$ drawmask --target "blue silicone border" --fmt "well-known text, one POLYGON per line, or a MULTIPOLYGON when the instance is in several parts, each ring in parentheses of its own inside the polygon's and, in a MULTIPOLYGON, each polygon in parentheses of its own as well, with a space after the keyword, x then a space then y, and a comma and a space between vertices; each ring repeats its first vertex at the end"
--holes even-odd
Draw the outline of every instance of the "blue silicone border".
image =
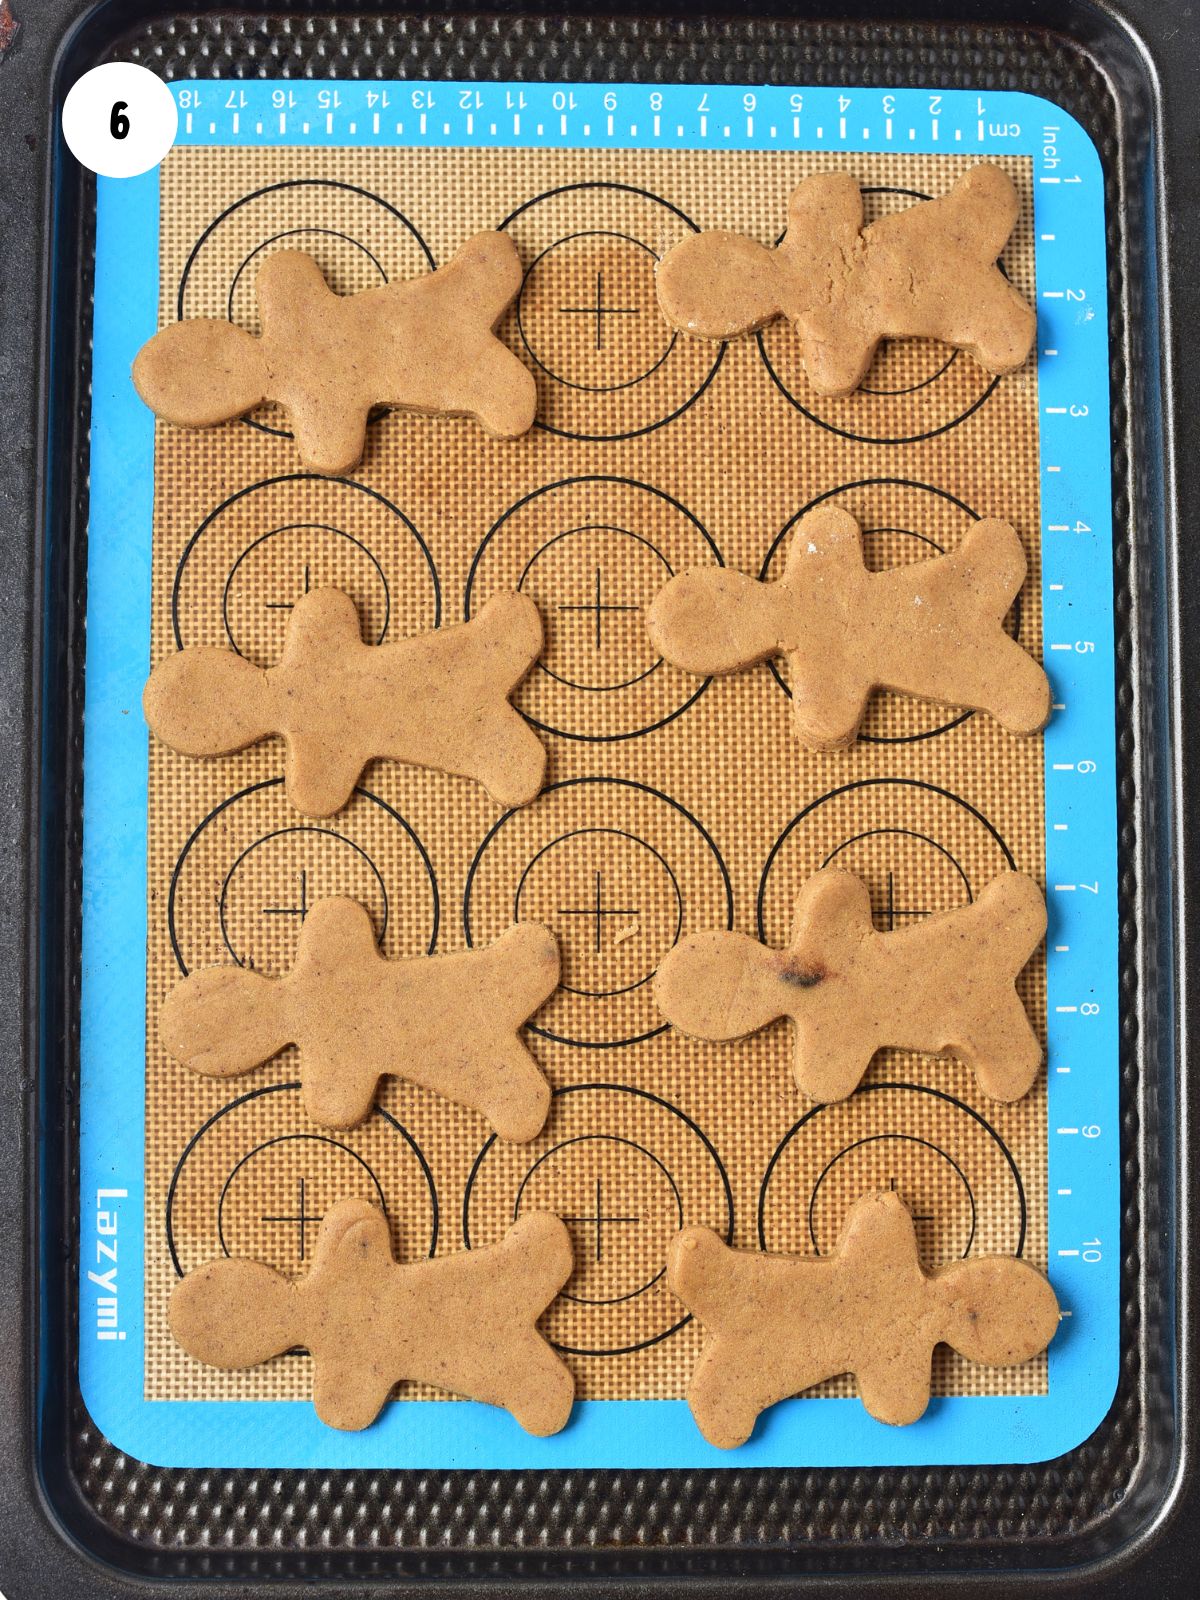
POLYGON ((507 1414, 476 1403, 396 1402, 361 1435, 326 1430, 306 1402, 150 1402, 143 1399, 145 963, 147 738, 139 701, 148 666, 154 426, 128 380, 133 355, 157 325, 158 175, 98 181, 87 641, 81 1051, 81 1387, 93 1419, 117 1447, 149 1463, 178 1466, 483 1467, 493 1468, 963 1464, 1047 1460, 1083 1442, 1109 1409, 1118 1372, 1119 1244, 1117 911, 1113 595, 1105 232, 1101 164, 1084 129, 1049 101, 1020 94, 622 85, 204 82, 171 85, 180 107, 181 144, 645 147, 1026 154, 1034 157, 1046 657, 1057 709, 1045 736, 1049 937, 1050 1270, 1068 1319, 1051 1348, 1047 1396, 936 1399, 921 1422, 900 1431, 874 1422, 855 1400, 798 1399, 773 1408, 741 1450, 723 1453, 705 1444, 683 1402, 581 1402, 564 1432, 546 1441, 527 1437, 507 1414), (117 1338, 97 1338, 97 1287, 86 1275, 115 1265, 97 1257, 97 1211, 117 1235, 117 1338))

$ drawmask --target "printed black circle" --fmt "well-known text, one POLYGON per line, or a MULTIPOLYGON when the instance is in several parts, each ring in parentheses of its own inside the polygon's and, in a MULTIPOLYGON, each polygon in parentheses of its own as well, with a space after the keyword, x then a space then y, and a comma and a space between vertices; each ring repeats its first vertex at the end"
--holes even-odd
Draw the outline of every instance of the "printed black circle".
MULTIPOLYGON (((238 655, 243 654, 230 618, 231 596, 247 563, 272 541, 290 534, 323 533, 344 541, 361 553, 372 577, 381 592, 382 622, 371 642, 377 645, 383 643, 387 633, 391 608, 390 589, 382 565, 364 542, 341 529, 329 524, 311 521, 290 523, 273 528, 260 535, 243 549, 230 569, 222 592, 221 613, 224 630, 231 646, 238 655)), ((290 610, 294 603, 278 600, 263 602, 275 609, 290 610)), ((308 592, 310 577, 307 567, 304 574, 303 592, 308 592)), ((254 588, 252 576, 248 581, 249 587, 254 588)))
POLYGON ((511 318, 511 342, 525 351, 539 377, 539 414, 534 426, 557 436, 592 442, 634 439, 664 426, 685 413, 709 387, 725 354, 724 344, 711 352, 693 340, 680 340, 660 314, 653 280, 662 218, 676 230, 699 231, 697 224, 673 203, 640 186, 605 180, 589 180, 556 187, 528 199, 496 225, 519 235, 526 254, 532 252, 511 318), (607 424, 596 425, 596 401, 606 401, 607 424), (587 201, 587 215, 581 214, 579 201, 587 201))
POLYGON ((313 225, 284 230, 269 237, 253 248, 241 261, 230 283, 226 313, 228 320, 234 321, 234 304, 237 288, 243 274, 255 258, 281 240, 305 236, 321 236, 338 238, 361 254, 372 266, 379 284, 385 284, 389 281, 387 273, 379 259, 364 245, 343 231, 313 225))
POLYGON ((733 926, 733 886, 719 849, 703 824, 687 807, 658 789, 622 777, 579 777, 548 786, 533 804, 505 812, 484 836, 468 870, 463 897, 464 934, 469 947, 490 941, 519 915, 542 922, 556 931, 563 954, 563 976, 558 989, 527 1030, 556 1042, 597 1049, 620 1048, 666 1032, 647 983, 665 953, 683 933, 686 911, 675 864, 682 851, 694 852, 688 865, 702 868, 702 905, 690 907, 698 927, 733 926), (598 826, 591 821, 591 799, 601 786, 609 791, 603 812, 613 820, 598 826), (559 865, 566 854, 572 871, 559 865), (561 897, 570 884, 570 904, 561 897))
MULTIPOLYGON (((390 230, 395 229, 412 246, 421 269, 436 270, 435 258, 414 223, 399 209, 371 190, 334 178, 296 178, 261 186, 233 202, 207 224, 193 245, 182 271, 176 297, 176 315, 181 320, 186 316, 190 281, 199 273, 201 255, 218 240, 227 223, 236 228, 244 227, 246 210, 285 197, 301 207, 311 199, 317 207, 327 206, 331 190, 343 201, 349 196, 373 209, 364 215, 378 214, 379 224, 390 230)), ((242 255, 231 271, 224 309, 229 320, 234 320, 234 303, 240 282, 253 260, 274 244, 297 239, 319 237, 337 240, 354 251, 370 265, 373 282, 388 283, 389 275, 378 248, 374 250, 352 234, 317 221, 276 230, 242 255)), ((291 431, 251 417, 241 419, 246 425, 276 437, 292 438, 291 431)))
MULTIPOLYGON (((1000 869, 1016 870, 1016 861, 1006 841, 988 818, 968 801, 944 787, 922 780, 889 776, 857 780, 837 787, 814 799, 793 817, 772 845, 763 867, 756 899, 756 917, 759 939, 768 943, 766 904, 768 886, 782 851, 797 829, 820 809, 850 795, 862 800, 882 799, 886 806, 889 795, 902 815, 910 811, 909 797, 931 796, 949 803, 973 831, 977 824, 983 837, 1000 857, 1000 869)), ((933 835, 919 829, 891 823, 890 819, 868 828, 858 828, 832 851, 823 851, 824 860, 814 860, 805 875, 821 866, 831 864, 840 851, 861 840, 884 835, 913 839, 933 848, 948 864, 965 889, 968 902, 973 897, 972 882, 958 852, 933 835)), ((905 913, 925 915, 939 907, 902 908, 905 913)))
MULTIPOLYGON (((672 353, 678 335, 662 322, 662 352, 653 356, 649 365, 624 381, 607 384, 589 384, 573 381, 540 357, 525 326, 522 315, 525 285, 547 255, 585 237, 621 240, 649 256, 652 262, 658 260, 648 246, 629 235, 612 230, 595 229, 568 235, 543 250, 526 271, 521 291, 516 302, 517 325, 526 350, 538 367, 557 382, 569 387, 593 393, 612 393, 639 383, 657 371, 672 353)), ((621 308, 603 307, 598 297, 595 313, 598 323, 597 339, 603 339, 603 316, 630 314, 621 308)), ((566 308, 566 315, 576 310, 583 314, 590 314, 590 307, 566 308)))
MULTIPOLYGON (((975 521, 982 520, 980 513, 948 491, 914 480, 894 478, 869 478, 845 483, 817 495, 793 514, 776 535, 769 547, 759 572, 760 582, 767 579, 770 567, 788 536, 803 517, 825 502, 855 490, 887 486, 923 491, 953 506, 975 521)), ((916 733, 896 735, 873 734, 859 730, 858 739, 865 743, 892 744, 917 743, 949 732, 965 723, 977 713, 968 709, 940 724, 916 733)), ((882 525, 862 529, 864 541, 878 535, 896 535, 909 538, 930 548, 932 555, 945 554, 945 547, 929 536, 908 528, 882 525)), ((1019 639, 1022 613, 1019 593, 1012 606, 1010 632, 1013 639, 1019 639)), ((775 659, 770 659, 768 667, 777 684, 790 699, 792 695, 775 659)))
MULTIPOLYGON (((513 922, 521 921, 525 915, 522 900, 531 877, 539 866, 559 848, 574 839, 589 835, 603 835, 627 841, 635 850, 647 853, 658 863, 676 907, 673 944, 678 941, 682 931, 684 911, 683 897, 677 876, 664 855, 652 845, 626 830, 604 826, 589 826, 561 834, 540 849, 523 869, 514 895, 513 922)), ((648 982, 654 974, 652 966, 633 981, 602 989, 588 989, 560 982, 559 987, 566 992, 590 998, 605 998, 628 993, 648 982)), ((608 914, 602 910, 596 921, 596 939, 601 939, 603 928, 602 917, 608 914)), ((586 914, 588 908, 580 907, 581 913, 586 914)))
MULTIPOLYGON (((382 941, 387 932, 392 899, 382 873, 367 851, 344 831, 350 824, 345 810, 336 819, 337 825, 295 824, 255 831, 249 840, 240 844, 231 866, 224 870, 211 898, 217 913, 217 939, 238 964, 254 965, 230 932, 230 904, 240 868, 254 851, 302 838, 315 840, 323 851, 333 850, 364 876, 370 892, 359 891, 363 902, 377 901, 373 908, 377 937, 382 941)), ((176 907, 189 858, 207 829, 246 799, 279 789, 282 795, 283 778, 277 777, 255 783, 223 799, 202 818, 186 841, 171 873, 166 914, 171 945, 180 974, 187 976, 192 967, 183 954, 176 907)), ((427 885, 429 900, 427 954, 435 951, 440 917, 438 884, 428 852, 411 824, 389 803, 358 785, 352 797, 378 809, 399 827, 413 855, 413 867, 427 885)), ((300 927, 310 906, 308 881, 303 876, 299 885, 300 902, 259 907, 261 915, 297 918, 300 927)), ((286 885, 289 895, 295 896, 297 885, 286 885)))
POLYGON ((590 474, 558 480, 535 489, 508 507, 493 523, 472 558, 465 587, 463 613, 466 618, 496 590, 516 588, 537 600, 546 628, 546 644, 538 664, 515 693, 515 704, 538 730, 586 743, 614 743, 659 730, 689 709, 711 683, 667 665, 649 643, 642 614, 666 581, 688 565, 724 564, 720 550, 696 516, 675 497, 644 481, 616 475, 590 474), (605 695, 602 732, 596 729, 601 709, 594 696, 605 695))
MULTIPOLYGON (((365 1187, 389 1216, 387 1189, 378 1169, 349 1143, 361 1134, 358 1129, 342 1130, 335 1135, 301 1126, 298 1130, 257 1139, 233 1157, 213 1198, 212 1245, 227 1256, 231 1255, 226 1216, 230 1193, 240 1174, 257 1158, 284 1145, 306 1144, 317 1148, 317 1158, 324 1163, 345 1161, 365 1175, 365 1187)), ((180 1188, 190 1160, 204 1139, 222 1132, 263 1106, 265 1097, 282 1095, 296 1119, 305 1123, 299 1080, 261 1086, 235 1098, 207 1118, 186 1144, 173 1170, 166 1194, 164 1223, 167 1247, 176 1277, 185 1275, 179 1254, 177 1210, 180 1202, 180 1188)), ((378 1104, 362 1127, 374 1137, 388 1128, 405 1160, 413 1163, 410 1180, 424 1197, 429 1211, 428 1238, 422 1247, 430 1258, 436 1251, 440 1222, 439 1202, 432 1172, 422 1148, 409 1130, 378 1104)), ((306 1203, 320 1198, 300 1193, 298 1215, 257 1217, 262 1224, 296 1225, 300 1241, 296 1256, 302 1261, 308 1258, 308 1228, 314 1233, 320 1221, 319 1213, 306 1212, 306 1203)), ((325 1200, 344 1198, 344 1189, 338 1183, 325 1200)), ((277 1126, 279 1112, 271 1110, 265 1125, 277 1126)))
MULTIPOLYGON (((554 1145, 537 1158, 521 1181, 513 1206, 513 1222, 518 1219, 524 1194, 535 1174, 563 1150, 585 1143, 609 1142, 633 1150, 660 1174, 668 1187, 673 1203, 674 1226, 676 1231, 683 1227, 684 1210, 679 1186, 667 1166, 644 1145, 637 1141, 613 1134, 585 1133, 554 1145)), ((581 1293, 570 1294, 566 1289, 559 1292, 563 1297, 580 1305, 617 1305, 634 1298, 661 1281, 665 1274, 665 1263, 651 1273, 649 1277, 623 1293, 604 1296, 588 1296, 581 1293)), ((601 1203, 602 1195, 598 1185, 596 1213, 584 1216, 563 1216, 564 1221, 588 1224, 594 1228, 596 1258, 600 1259, 603 1249, 603 1226, 630 1223, 636 1219, 626 1216, 604 1217, 601 1203)))
MULTIPOLYGON (((232 960, 240 967, 253 966, 253 959, 236 949, 230 929, 229 907, 239 873, 250 859, 276 842, 299 835, 308 835, 329 841, 338 850, 344 849, 360 859, 370 874, 378 898, 378 908, 373 918, 377 938, 381 943, 386 937, 389 913, 387 888, 382 874, 368 852, 359 844, 332 827, 306 823, 272 830, 257 837, 244 847, 227 871, 222 881, 217 904, 222 941, 232 960)), ((305 903, 298 907, 267 907, 264 914, 305 916, 308 911, 305 892, 305 903)), ((367 896, 355 894, 360 903, 367 904, 367 896)))
POLYGON ((482 1242, 472 1223, 472 1207, 478 1193, 488 1221, 497 1215, 492 1203, 496 1183, 514 1198, 499 1211, 505 1228, 526 1210, 550 1209, 575 1231, 577 1268, 569 1291, 563 1291, 549 1313, 558 1323, 547 1336, 563 1354, 600 1357, 632 1354, 664 1342, 692 1320, 661 1290, 662 1305, 648 1314, 655 1331, 631 1337, 630 1321, 646 1314, 637 1304, 664 1282, 666 1244, 688 1221, 705 1221, 732 1241, 734 1224, 733 1189, 718 1151, 693 1117, 658 1095, 623 1084, 596 1082, 557 1088, 548 1129, 574 1117, 583 1131, 563 1137, 546 1130, 532 1146, 514 1146, 489 1135, 476 1156, 464 1192, 462 1217, 463 1243, 469 1250, 482 1242), (653 1106, 653 1148, 648 1133, 633 1137, 603 1126, 605 1121, 635 1112, 642 1119, 653 1106), (605 1240, 636 1241, 615 1264, 604 1257, 605 1240), (625 1163, 606 1198, 600 1165, 625 1163), (689 1216, 688 1206, 704 1183, 709 1187, 708 1209, 689 1216), (589 1275, 603 1278, 595 1293, 588 1290, 589 1275), (576 1172, 581 1160, 584 1168, 582 1189, 576 1172), (679 1171, 680 1162, 690 1163, 688 1176, 679 1171), (647 1201, 656 1216, 645 1215, 647 1201), (561 1324, 578 1330, 572 1337, 561 1324))
MULTIPOLYGON (((177 565, 171 592, 171 625, 176 649, 196 640, 184 638, 182 620, 185 615, 194 622, 202 613, 196 601, 184 601, 184 590, 197 563, 202 575, 209 540, 219 540, 226 512, 244 516, 252 497, 282 495, 301 512, 259 534, 248 544, 240 543, 221 585, 221 630, 236 650, 241 651, 229 613, 236 575, 251 555, 276 537, 311 532, 345 546, 380 593, 383 607, 382 628, 375 628, 380 640, 391 624, 394 586, 404 601, 419 574, 427 579, 430 595, 428 626, 436 629, 441 624, 441 595, 439 578, 428 545, 417 527, 399 507, 376 490, 349 478, 329 478, 304 471, 264 478, 235 491, 210 510, 190 536, 177 565), (370 515, 395 520, 404 536, 398 541, 389 522, 381 520, 380 550, 387 555, 391 576, 386 576, 381 558, 364 539, 328 519, 340 502, 361 517, 360 504, 370 515), (303 515, 313 498, 323 503, 325 514, 303 515), (397 550, 407 552, 409 571, 394 559, 397 550)), ((281 616, 291 608, 286 596, 277 596, 281 616)), ((213 629, 203 642, 216 643, 213 629)))
MULTIPOLYGON (((903 1081, 884 1081, 860 1085, 848 1101, 814 1105, 791 1126, 771 1156, 760 1187, 757 1214, 757 1233, 761 1250, 781 1250, 779 1239, 768 1239, 767 1212, 772 1183, 783 1160, 798 1137, 816 1129, 822 1119, 848 1115, 848 1108, 867 1108, 871 1095, 893 1093, 919 1095, 930 1107, 945 1106, 964 1117, 967 1136, 984 1135, 999 1169, 1011 1180, 1016 1212, 1015 1256, 1023 1256, 1028 1228, 1028 1205, 1021 1173, 1005 1140, 991 1122, 968 1103, 944 1091, 929 1086, 903 1081)), ((887 1140, 906 1141, 927 1149, 949 1166, 967 1196, 969 1221, 964 1257, 970 1253, 978 1231, 979 1201, 962 1162, 947 1151, 939 1142, 899 1130, 886 1129, 875 1135, 850 1141, 838 1148, 816 1176, 805 1209, 808 1237, 815 1254, 820 1255, 815 1218, 819 1189, 836 1163, 854 1150, 868 1144, 887 1140)), ((787 1203, 787 1216, 794 1221, 796 1205, 787 1203)))

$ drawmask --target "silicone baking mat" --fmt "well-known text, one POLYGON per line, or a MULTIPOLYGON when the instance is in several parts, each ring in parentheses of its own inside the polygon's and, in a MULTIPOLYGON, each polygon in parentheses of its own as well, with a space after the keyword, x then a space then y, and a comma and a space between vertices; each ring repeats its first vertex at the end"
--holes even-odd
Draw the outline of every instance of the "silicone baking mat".
POLYGON ((1107 1408, 1116 1370, 1114 797, 1103 228, 1099 166, 1083 132, 1053 108, 1023 96, 521 86, 176 84, 182 136, 157 174, 99 188, 86 728, 82 1382, 96 1419, 123 1449, 170 1464, 629 1464, 977 1461, 1049 1457, 1083 1438, 1107 1408), (164 1311, 176 1275, 225 1250, 303 1271, 324 1208, 349 1193, 384 1205, 401 1258, 492 1241, 523 1209, 554 1209, 572 1227, 577 1271, 543 1324, 575 1371, 581 1404, 562 1436, 533 1441, 505 1414, 407 1386, 371 1431, 342 1437, 315 1422, 302 1353, 236 1375, 200 1367, 172 1343, 164 1311), (1048 1075, 1015 1107, 988 1102, 959 1064, 885 1051, 847 1103, 814 1107, 793 1086, 786 1024, 732 1046, 701 1045, 663 1027, 647 980, 682 931, 734 925, 780 943, 804 878, 833 862, 864 875, 884 929, 966 901, 1013 865, 1049 884, 1051 934, 1022 981, 1026 1005, 1049 1039, 1048 1075), (672 572, 716 562, 771 576, 804 510, 832 497, 852 509, 879 568, 953 548, 975 517, 1004 516, 1024 537, 1031 574, 1008 625, 1050 667, 1056 711, 1045 739, 1012 739, 988 719, 879 695, 853 750, 813 755, 792 737, 785 676, 768 668, 706 684, 654 657, 641 611, 672 572), (495 1140, 481 1118, 392 1080, 362 1128, 332 1135, 304 1118, 292 1052, 236 1082, 189 1075, 157 1045, 157 1007, 182 974, 224 960, 285 971, 310 906, 336 892, 366 903, 389 955, 485 943, 520 916, 553 926, 563 946, 563 984, 528 1033, 557 1094, 544 1132, 526 1147, 495 1140), (664 1246, 682 1223, 707 1222, 742 1246, 826 1252, 857 1195, 890 1184, 910 1203, 928 1263, 1003 1251, 1048 1267, 1068 1316, 1048 1358, 998 1373, 939 1350, 930 1412, 906 1431, 871 1422, 843 1380, 775 1409, 738 1453, 708 1448, 680 1400, 702 1338, 663 1283, 664 1246), (334 583, 355 597, 368 639, 390 639, 469 616, 497 589, 520 587, 540 604, 548 647, 517 699, 551 752, 546 791, 532 806, 503 815, 469 782, 379 762, 368 768, 348 809, 318 824, 288 808, 277 741, 217 762, 191 762, 147 740, 138 701, 149 663, 188 643, 223 644, 264 665, 276 659, 295 596, 334 583), (373 423, 364 461, 348 479, 302 473, 278 413, 199 433, 155 426, 128 384, 128 362, 147 333, 178 316, 220 315, 255 328, 254 274, 270 249, 307 248, 341 293, 429 269, 488 226, 511 232, 526 270, 502 333, 538 378, 538 427, 504 445, 466 421, 388 415, 373 423), (982 153, 1011 172, 1023 201, 1004 269, 1039 308, 1038 360, 1003 381, 933 344, 885 347, 859 394, 832 402, 809 389, 784 326, 721 349, 672 335, 653 302, 654 259, 691 228, 728 225, 769 241, 781 232, 788 192, 808 173, 844 166, 863 181, 870 217, 944 191, 982 153))

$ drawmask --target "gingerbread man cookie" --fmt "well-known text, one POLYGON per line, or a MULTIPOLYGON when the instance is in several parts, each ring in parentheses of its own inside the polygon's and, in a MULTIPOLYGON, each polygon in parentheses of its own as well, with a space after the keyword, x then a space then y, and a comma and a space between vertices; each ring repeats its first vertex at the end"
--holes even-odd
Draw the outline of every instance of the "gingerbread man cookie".
POLYGON ((327 817, 346 804, 366 763, 377 756, 462 775, 480 782, 501 806, 519 806, 534 798, 542 786, 547 755, 535 733, 507 699, 542 651, 542 624, 534 601, 516 592, 496 594, 472 620, 376 647, 363 644, 355 604, 338 589, 315 589, 304 596, 291 611, 280 664, 263 670, 231 650, 192 645, 158 662, 146 686, 142 703, 151 730, 169 747, 187 756, 223 756, 280 733, 287 743, 286 784, 289 800, 306 816, 327 817))
POLYGON ((258 338, 225 320, 204 318, 173 323, 152 337, 134 360, 133 379, 141 398, 159 417, 182 426, 207 427, 242 415, 268 400, 286 409, 302 464, 316 472, 332 475, 348 472, 363 456, 368 415, 375 406, 473 417, 498 438, 513 439, 531 428, 536 408, 535 378, 493 332, 520 287, 522 271, 516 246, 503 232, 482 232, 467 240, 448 265, 429 274, 342 297, 330 291, 317 263, 302 251, 281 251, 267 258, 255 282, 263 333, 258 338))
POLYGON ((395 1074, 483 1114, 501 1138, 525 1142, 540 1132, 550 1105, 550 1088, 517 1030, 553 994, 559 980, 559 950, 554 934, 536 923, 518 923, 485 949, 388 961, 379 952, 368 912, 354 901, 338 898, 319 901, 306 916, 292 970, 278 980, 237 966, 214 967, 191 974, 166 998, 159 1017, 159 1037, 168 1052, 193 1070, 214 1077, 235 1077, 251 1070, 293 1043, 299 1046, 302 1097, 309 1117, 321 1126, 343 1128, 360 1123, 372 1110, 380 1077, 395 1074))
POLYGON ((787 1016, 795 1026, 794 1075, 801 1092, 820 1103, 843 1099, 856 1089, 876 1052, 885 1047, 956 1057, 974 1072, 982 1092, 1008 1103, 1024 1097, 1037 1077, 1043 1051, 1014 984, 1044 935, 1047 919, 1043 894, 1031 877, 1010 871, 991 881, 974 902, 884 934, 874 929, 868 887, 853 874, 830 867, 810 878, 800 892, 789 946, 776 951, 737 931, 702 932, 685 937, 663 958, 652 984, 660 1012, 683 1033, 706 1040, 736 1040, 787 1016))
POLYGON ((496 1245, 399 1265, 393 1259, 387 1218, 365 1199, 343 1199, 327 1212, 320 1226, 311 1270, 296 1282, 267 1265, 244 1259, 219 1258, 193 1270, 174 1287, 167 1312, 171 1332, 187 1353, 207 1365, 240 1371, 301 1346, 313 1356, 313 1399, 320 1420, 338 1429, 359 1430, 374 1422, 396 1383, 409 1379, 508 1409, 526 1431, 542 1437, 563 1428, 573 1405, 574 1379, 535 1324, 572 1272, 573 1256, 567 1226, 549 1213, 522 1216, 496 1245))
POLYGON ((668 1254, 667 1285, 709 1333, 687 1390, 688 1403, 706 1440, 725 1449, 746 1442, 762 1410, 834 1376, 854 1374, 865 1409, 881 1422, 902 1426, 919 1420, 929 1403, 932 1350, 944 1342, 969 1360, 994 1367, 1022 1364, 1045 1349, 1055 1334, 1060 1314, 1056 1296, 1043 1274, 1016 1258, 966 1259, 927 1274, 921 1266, 912 1218, 897 1194, 887 1191, 861 1197, 849 1211, 835 1252, 829 1258, 777 1255, 731 1249, 709 1228, 691 1227, 675 1237, 668 1254))
POLYGON ((959 547, 949 554, 875 573, 864 565, 861 530, 851 513, 828 502, 805 515, 795 528, 783 576, 767 583, 726 568, 699 569, 676 576, 658 593, 647 614, 648 633, 660 655, 678 667, 704 676, 731 672, 779 655, 788 658, 795 725, 805 746, 819 749, 849 744, 856 738, 872 689, 887 688, 938 703, 987 711, 1011 732, 1028 735, 1044 727, 1052 705, 1045 670, 1003 629, 1003 622, 1025 579, 1027 562, 1019 537, 1009 524, 991 519, 973 523, 959 547))
POLYGON ((1025 363, 1035 335, 1035 312, 995 265, 1017 221, 1021 203, 1011 179, 997 167, 981 163, 964 174, 943 198, 919 203, 864 227, 862 191, 849 172, 830 172, 806 178, 791 194, 785 238, 775 250, 732 231, 707 231, 683 239, 665 254, 657 269, 658 296, 665 318, 676 329, 712 340, 725 340, 754 331, 782 315, 792 324, 799 339, 809 380, 819 393, 836 396, 851 393, 865 377, 879 343, 886 338, 932 338, 968 351, 989 373, 1010 372, 1025 363))

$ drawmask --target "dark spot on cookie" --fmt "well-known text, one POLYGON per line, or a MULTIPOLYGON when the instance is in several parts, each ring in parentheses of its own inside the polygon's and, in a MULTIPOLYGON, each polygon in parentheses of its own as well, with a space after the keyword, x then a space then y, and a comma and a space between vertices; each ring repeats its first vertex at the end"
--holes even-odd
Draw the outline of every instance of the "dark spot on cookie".
POLYGON ((829 976, 828 969, 819 963, 812 963, 807 965, 785 964, 780 968, 780 977, 788 984, 806 989, 816 987, 829 976))

